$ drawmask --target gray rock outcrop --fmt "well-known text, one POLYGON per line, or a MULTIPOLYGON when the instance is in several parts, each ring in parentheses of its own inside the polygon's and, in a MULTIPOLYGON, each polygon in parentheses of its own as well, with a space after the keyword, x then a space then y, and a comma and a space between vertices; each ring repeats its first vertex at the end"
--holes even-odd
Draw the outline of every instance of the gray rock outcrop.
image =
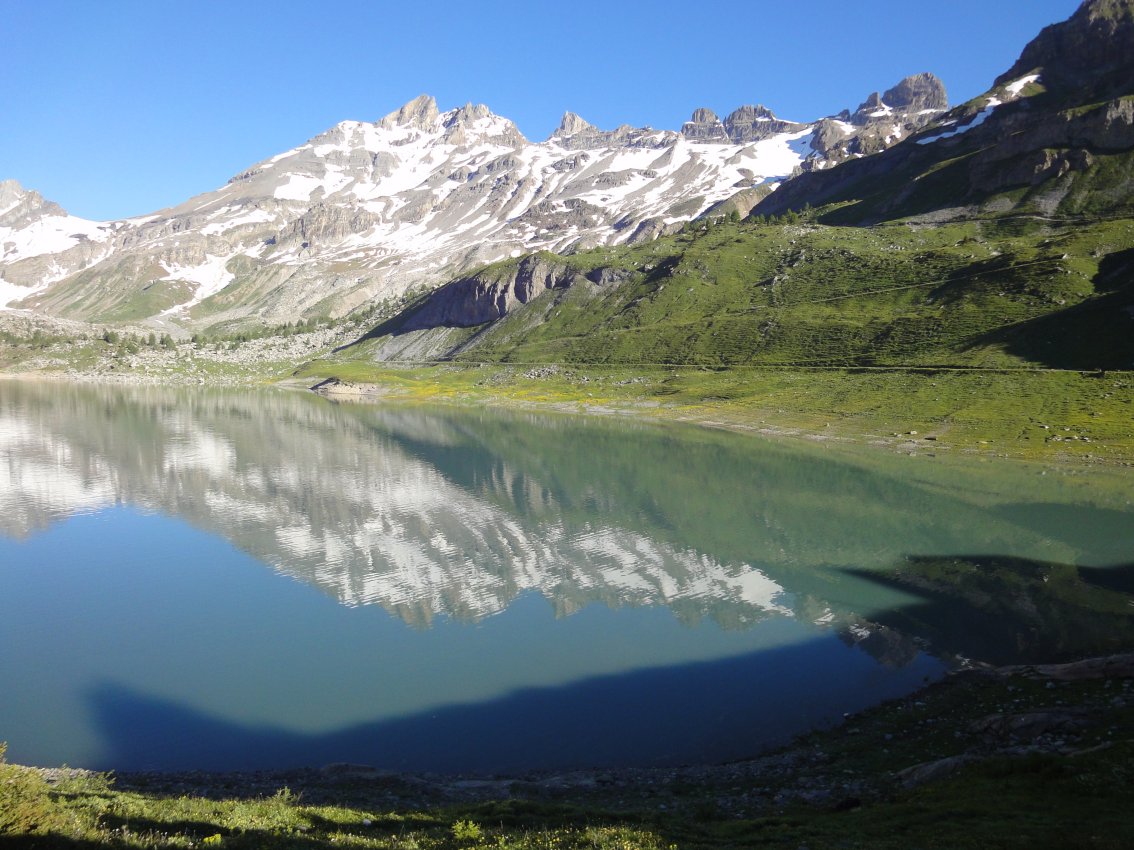
POLYGON ((385 129, 392 129, 396 127, 415 127, 419 129, 428 129, 437 119, 439 115, 436 101, 432 96, 423 94, 382 118, 376 124, 385 129))
POLYGON ((730 140, 723 124, 718 117, 712 110, 705 108, 698 108, 692 114, 691 119, 682 126, 681 133, 687 139, 693 141, 701 141, 726 142, 730 140))
POLYGON ((501 268, 489 269, 475 275, 456 280, 438 289, 421 308, 408 317, 400 330, 409 331, 441 327, 472 327, 500 318, 516 306, 527 303, 545 291, 569 286, 581 276, 556 258, 535 254, 501 268))
POLYGON ((778 119, 770 110, 761 105, 746 105, 734 110, 722 123, 728 137, 733 143, 740 144, 760 141, 780 134, 797 132, 806 129, 807 125, 778 119))

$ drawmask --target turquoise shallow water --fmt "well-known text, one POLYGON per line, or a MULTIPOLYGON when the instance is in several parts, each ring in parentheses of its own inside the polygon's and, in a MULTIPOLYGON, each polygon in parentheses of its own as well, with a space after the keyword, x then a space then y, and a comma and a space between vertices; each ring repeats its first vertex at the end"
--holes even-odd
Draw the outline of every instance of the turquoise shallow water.
POLYGON ((0 733, 13 761, 111 768, 253 768, 349 761, 407 770, 495 771, 591 765, 658 764, 735 759, 939 676, 959 656, 1001 660, 1051 648, 1025 624, 959 617, 921 582, 893 581, 945 558, 1013 557, 1022 565, 1071 564, 1120 570, 1128 559, 1132 513, 1120 478, 1023 466, 945 465, 934 459, 848 454, 709 432, 563 417, 398 407, 338 406, 302 394, 193 392, 16 384, 0 383, 0 733))

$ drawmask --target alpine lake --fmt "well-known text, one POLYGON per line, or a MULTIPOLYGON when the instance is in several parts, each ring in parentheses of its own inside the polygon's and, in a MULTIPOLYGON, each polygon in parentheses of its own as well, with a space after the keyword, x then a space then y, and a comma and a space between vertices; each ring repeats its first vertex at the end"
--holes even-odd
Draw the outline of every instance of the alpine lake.
POLYGON ((909 693, 960 665, 1057 661, 1134 646, 1134 477, 1129 470, 1031 464, 775 439, 627 419, 398 404, 332 403, 311 393, 117 387, 0 380, 0 733, 12 762, 124 770, 234 770, 361 763, 389 770, 489 773, 609 766, 703 763, 741 759, 870 705, 909 693))

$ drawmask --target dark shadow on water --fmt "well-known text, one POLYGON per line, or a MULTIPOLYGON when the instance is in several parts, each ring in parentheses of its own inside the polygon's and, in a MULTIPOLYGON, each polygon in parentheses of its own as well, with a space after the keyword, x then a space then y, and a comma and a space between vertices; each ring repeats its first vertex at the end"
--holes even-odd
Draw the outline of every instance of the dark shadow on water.
POLYGON ((911 557, 891 571, 850 568, 844 571, 888 588, 915 593, 922 601, 878 614, 872 620, 925 644, 933 654, 958 656, 991 664, 1041 663, 1128 650, 1134 647, 1134 606, 1130 594, 1134 587, 1134 564, 1095 568, 998 555, 967 555, 934 557, 911 557))
MULTIPOLYGON (((105 751, 95 768, 129 770, 162 769, 270 769, 352 761, 398 771, 474 772, 521 772, 528 769, 715 762, 746 756, 871 704, 906 693, 944 672, 941 663, 918 653, 902 668, 888 668, 831 633, 805 643, 726 659, 600 677, 564 686, 524 690, 479 704, 448 706, 411 716, 368 723, 325 733, 303 733, 233 722, 109 682, 89 693, 91 711, 105 751)), ((303 700, 303 684, 297 681, 295 699, 303 700)))

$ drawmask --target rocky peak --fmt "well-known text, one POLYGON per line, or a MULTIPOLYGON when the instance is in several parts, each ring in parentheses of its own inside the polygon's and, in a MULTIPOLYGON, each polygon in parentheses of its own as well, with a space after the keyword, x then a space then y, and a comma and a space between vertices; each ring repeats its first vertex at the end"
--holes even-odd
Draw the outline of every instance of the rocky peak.
POLYGON ((468 102, 463 106, 448 113, 444 126, 450 127, 458 125, 467 125, 481 119, 490 117, 492 114, 487 105, 468 102))
POLYGON ((861 103, 855 111, 854 115, 865 114, 871 113, 880 109, 884 109, 885 106, 882 100, 881 93, 877 92, 873 92, 863 103, 861 103))
POLYGON ((423 94, 405 104, 399 109, 388 114, 378 122, 379 126, 388 129, 396 127, 412 127, 420 129, 425 129, 433 125, 439 116, 436 100, 432 96, 423 94))
POLYGON ((46 201, 37 191, 24 189, 20 183, 13 179, 0 181, 0 226, 19 227, 28 223, 34 218, 45 215, 65 216, 67 212, 54 202, 46 201))
POLYGON ((441 117, 442 123, 445 130, 444 137, 445 142, 460 146, 469 144, 474 140, 499 144, 514 147, 522 146, 526 140, 515 125, 509 120, 496 115, 484 104, 474 104, 470 102, 461 107, 444 113, 441 117))
POLYGON ((1048 91, 1060 91, 1081 95, 1085 93, 1104 97, 1129 92, 1134 74, 1134 0, 1085 0, 1076 12, 1066 21, 1045 27, 1024 49, 1016 63, 993 83, 998 86, 1033 73, 1042 73, 1043 82, 1048 91))
POLYGON ((861 125, 880 119, 892 120, 896 113, 900 116, 916 116, 919 112, 944 111, 948 106, 947 96, 943 83, 932 73, 922 73, 906 77, 884 93, 874 92, 849 116, 849 120, 856 124, 861 125))
POLYGON ((552 134, 552 138, 566 138, 583 132, 594 131, 597 129, 574 112, 567 111, 564 114, 558 127, 552 134))
POLYGON ((882 96, 882 102, 898 111, 909 113, 914 113, 926 110, 945 110, 948 106, 947 92, 941 80, 931 73, 926 72, 906 77, 895 86, 887 90, 882 96))
POLYGON ((566 113, 559 128, 548 137, 562 147, 578 151, 606 148, 650 148, 661 149, 673 144, 679 136, 672 131, 655 131, 648 127, 637 128, 624 124, 611 131, 603 131, 590 124, 573 113, 566 113))
POLYGON ((0 215, 20 203, 29 194, 15 179, 7 179, 0 182, 0 215))
POLYGON ((681 132, 685 138, 693 141, 714 142, 728 142, 728 135, 720 119, 710 108, 697 108, 692 114, 690 120, 683 125, 681 132))
POLYGON ((730 114, 725 120, 726 126, 731 123, 750 122, 754 121, 777 120, 773 112, 762 105, 745 105, 740 107, 730 114))
POLYGON ((779 134, 793 132, 803 129, 805 125, 778 119, 773 112, 762 105, 746 105, 738 108, 724 120, 723 125, 729 140, 736 144, 743 144, 762 140, 779 134))
MULTIPOLYGON (((787 209, 850 200, 860 202, 859 210, 843 221, 873 222, 895 216, 905 217, 979 209, 992 198, 1004 212, 1026 204, 1025 209, 1059 213, 1065 198, 1092 197, 1092 214, 1124 209, 1130 196, 1128 175, 1120 171, 1104 180, 1089 174, 1100 150, 1129 158, 1134 140, 1134 0, 1087 0, 1067 21, 1045 28, 1023 51, 1019 60, 995 81, 992 90, 947 114, 947 121, 905 144, 895 145, 872 158, 868 144, 882 134, 905 129, 901 121, 927 116, 893 113, 853 128, 852 142, 826 154, 828 162, 836 160, 839 151, 863 155, 834 168, 820 167, 786 182, 756 208, 758 214, 775 215, 787 209), (951 164, 949 180, 923 180, 947 161, 951 164), (1029 96, 1023 89, 1034 81, 1045 88, 1044 96, 1029 96), (1007 193, 1027 187, 1026 200, 1017 200, 1007 193), (896 194, 877 190, 878 185, 906 187, 896 194)), ((881 97, 865 105, 884 106, 881 97)))
POLYGON ((816 123, 811 145, 818 158, 804 163, 803 170, 822 169, 847 159, 875 154, 897 143, 938 118, 948 107, 946 91, 941 81, 931 73, 922 73, 906 77, 883 93, 874 92, 852 113, 846 110, 816 123))

